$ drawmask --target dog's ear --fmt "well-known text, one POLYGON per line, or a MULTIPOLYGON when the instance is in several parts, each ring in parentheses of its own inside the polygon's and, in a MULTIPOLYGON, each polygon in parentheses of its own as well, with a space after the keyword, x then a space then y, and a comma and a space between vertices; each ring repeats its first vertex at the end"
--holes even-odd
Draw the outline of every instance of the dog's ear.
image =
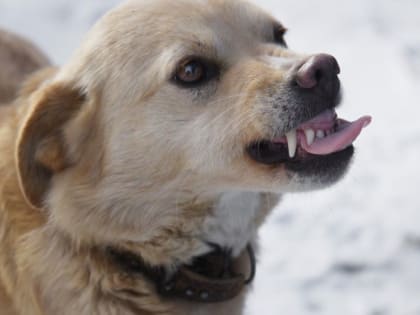
POLYGON ((64 133, 66 125, 79 114, 86 102, 86 96, 81 90, 62 83, 56 83, 41 89, 34 94, 31 100, 31 107, 21 127, 17 141, 16 158, 17 167, 20 185, 26 199, 30 205, 36 208, 42 208, 43 200, 48 189, 52 178, 54 175, 68 168, 72 163, 64 133))

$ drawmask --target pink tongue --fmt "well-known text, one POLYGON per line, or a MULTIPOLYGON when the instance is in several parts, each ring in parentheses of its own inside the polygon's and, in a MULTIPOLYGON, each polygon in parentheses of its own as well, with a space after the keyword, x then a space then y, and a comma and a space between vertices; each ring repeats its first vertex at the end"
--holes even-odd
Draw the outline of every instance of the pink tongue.
POLYGON ((312 154, 317 155, 326 155, 343 150, 351 145, 361 133, 362 129, 366 127, 371 123, 372 119, 370 116, 365 116, 352 123, 344 121, 340 121, 340 125, 337 132, 323 139, 316 139, 312 145, 308 146, 305 139, 301 141, 301 145, 304 150, 312 154))

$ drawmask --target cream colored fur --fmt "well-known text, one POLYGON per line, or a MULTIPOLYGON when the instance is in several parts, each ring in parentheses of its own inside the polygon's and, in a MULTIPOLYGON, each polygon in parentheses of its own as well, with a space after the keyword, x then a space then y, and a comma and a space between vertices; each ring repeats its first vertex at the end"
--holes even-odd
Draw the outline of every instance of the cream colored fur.
POLYGON ((28 80, 13 104, 0 110, 0 310, 9 309, 6 315, 118 315, 122 314, 225 315, 242 314, 246 292, 232 301, 213 305, 200 305, 163 299, 157 295, 152 284, 142 277, 125 274, 110 263, 103 250, 110 245, 138 253, 152 265, 164 265, 170 270, 209 251, 208 241, 231 247, 239 258, 248 242, 256 243, 258 228, 278 200, 278 194, 306 186, 282 167, 271 168, 257 164, 244 153, 245 145, 270 133, 273 114, 266 110, 266 96, 274 89, 279 90, 289 78, 294 67, 306 58, 272 42, 275 19, 248 3, 234 0, 132 0, 112 11, 99 21, 75 55, 61 68, 43 70, 28 80), (226 67, 219 80, 194 91, 178 87, 170 80, 178 63, 187 56, 202 56, 219 62, 226 67))

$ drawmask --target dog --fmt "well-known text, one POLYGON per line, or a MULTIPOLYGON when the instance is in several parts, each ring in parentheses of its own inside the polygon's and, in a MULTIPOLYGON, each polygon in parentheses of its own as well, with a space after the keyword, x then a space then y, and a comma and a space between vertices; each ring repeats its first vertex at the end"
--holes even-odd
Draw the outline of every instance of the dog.
POLYGON ((49 60, 39 49, 29 42, 21 37, 6 31, 0 30, 0 104, 6 104, 12 101, 16 98, 19 87, 28 75, 39 69, 49 65, 49 60))
MULTIPOLYGON (((14 101, 0 108, 0 303, 6 315, 170 314, 175 315, 242 314, 246 296, 255 274, 255 255, 258 229, 284 193, 317 189, 334 184, 345 174, 354 154, 353 142, 372 119, 366 115, 353 123, 338 119, 335 109, 340 103, 339 65, 335 58, 326 54, 299 54, 288 48, 285 39, 286 28, 273 17, 250 3, 237 0, 131 0, 114 9, 99 20, 70 61, 61 67, 50 67, 44 57, 37 65, 38 71, 25 80, 14 101)), ((16 94, 17 84, 3 75, 0 88, 2 100, 16 94)), ((19 63, 12 63, 19 74, 19 63)))

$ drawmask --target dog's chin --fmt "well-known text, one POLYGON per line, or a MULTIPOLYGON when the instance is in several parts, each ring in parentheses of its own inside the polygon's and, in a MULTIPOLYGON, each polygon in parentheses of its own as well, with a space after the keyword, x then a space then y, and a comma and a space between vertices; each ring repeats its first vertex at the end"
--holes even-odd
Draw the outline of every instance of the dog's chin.
POLYGON ((299 148, 293 158, 290 159, 287 145, 277 144, 267 141, 258 141, 250 145, 246 148, 247 153, 254 163, 267 166, 269 172, 275 172, 280 169, 286 170, 290 178, 293 178, 302 189, 297 190, 309 190, 322 188, 335 183, 341 179, 347 171, 351 163, 352 158, 354 154, 354 146, 352 145, 340 151, 325 155, 316 155, 305 152, 303 149, 299 148))
POLYGON ((326 187, 335 183, 341 179, 346 173, 351 163, 354 152, 354 146, 352 145, 345 149, 325 156, 309 155, 304 159, 300 160, 298 159, 289 161, 284 164, 288 172, 294 177, 298 177, 302 183, 307 183, 309 189, 316 189, 326 187))

